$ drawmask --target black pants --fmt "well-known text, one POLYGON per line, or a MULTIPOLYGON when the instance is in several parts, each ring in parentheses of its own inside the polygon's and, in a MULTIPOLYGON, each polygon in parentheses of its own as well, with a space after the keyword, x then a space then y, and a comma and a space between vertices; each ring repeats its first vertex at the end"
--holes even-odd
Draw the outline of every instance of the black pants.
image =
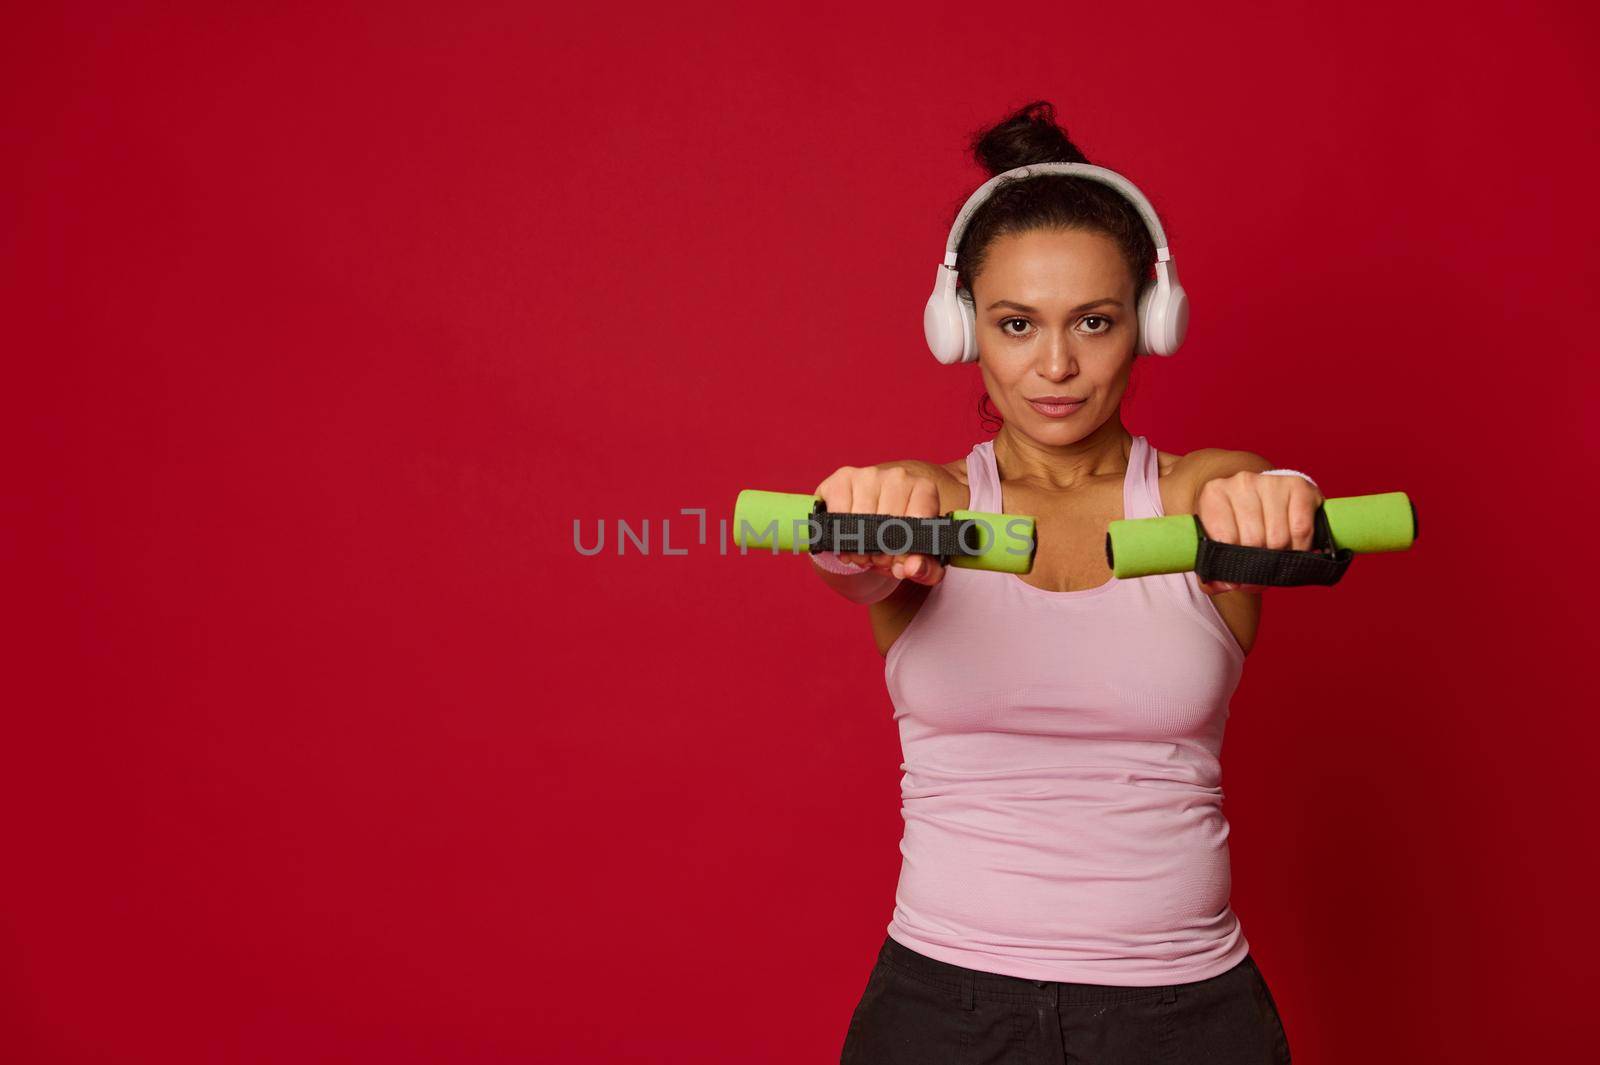
POLYGON ((1249 954, 1228 971, 1200 981, 1147 988, 1031 980, 974 970, 929 958, 887 937, 849 1024, 840 1065, 1137 1065, 1289 1065, 1287 1036, 1264 978, 1249 954))

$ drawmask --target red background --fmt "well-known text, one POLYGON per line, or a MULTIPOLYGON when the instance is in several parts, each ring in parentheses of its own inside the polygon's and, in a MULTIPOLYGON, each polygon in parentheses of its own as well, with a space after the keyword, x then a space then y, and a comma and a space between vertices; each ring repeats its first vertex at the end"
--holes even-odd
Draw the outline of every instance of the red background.
POLYGON ((1330 496, 1404 489, 1419 502, 1422 535, 1413 553, 1361 560, 1336 589, 1273 590, 1231 717, 1224 763, 1237 913, 1276 995, 1298 1063, 1556 1060, 1587 1034, 1592 933, 1593 578, 1574 533, 1594 523, 1593 15, 1580 3, 1141 5, 913 5, 868 11, 827 3, 780 16, 737 9, 318 3, 287 5, 42 5, 12 11, 0 46, 6 347, 8 666, 0 796, 6 808, 0 1056, 11 1062, 824 1062, 836 1055, 891 911, 899 859, 898 740, 864 613, 825 592, 800 560, 660 553, 660 522, 691 506, 725 517, 741 487, 806 492, 834 467, 910 456, 948 462, 980 439, 977 369, 938 367, 921 343, 920 315, 952 210, 984 176, 962 153, 963 135, 1033 97, 1049 98, 1088 157, 1130 175, 1161 210, 1195 310, 1185 350, 1140 368, 1124 421, 1165 451, 1241 447, 1314 474, 1330 496), (617 518, 652 524, 652 555, 611 553, 617 518), (608 523, 607 554, 574 551, 573 521, 608 523))

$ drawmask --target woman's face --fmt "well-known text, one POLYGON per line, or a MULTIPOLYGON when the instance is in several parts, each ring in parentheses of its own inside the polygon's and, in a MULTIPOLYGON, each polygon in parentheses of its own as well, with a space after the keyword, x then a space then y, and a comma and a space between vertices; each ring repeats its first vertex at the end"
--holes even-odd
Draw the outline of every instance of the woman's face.
POLYGON ((985 263, 972 284, 980 367, 990 398, 1008 425, 1044 445, 1066 445, 1088 436, 1116 411, 1129 380, 1136 338, 1136 282, 1112 238, 1101 233, 1083 230, 1033 230, 999 237, 990 246, 985 263), (1064 397, 1080 401, 1076 406, 1041 401, 1064 397))

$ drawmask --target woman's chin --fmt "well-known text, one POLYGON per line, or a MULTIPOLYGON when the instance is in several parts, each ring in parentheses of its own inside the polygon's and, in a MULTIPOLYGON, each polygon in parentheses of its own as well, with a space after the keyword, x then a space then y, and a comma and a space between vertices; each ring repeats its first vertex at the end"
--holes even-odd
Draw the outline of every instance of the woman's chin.
POLYGON ((1094 413, 1086 401, 1059 413, 1048 413, 1028 404, 1027 411, 1031 416, 1028 420, 1030 424, 1038 427, 1040 431, 1047 432, 1057 436, 1066 435, 1074 438, 1084 435, 1095 425, 1094 413))
POLYGON ((1078 442, 1089 436, 1093 429, 1074 424, 1064 425, 1052 420, 1039 425, 1039 419, 1032 419, 1026 429, 1026 435, 1042 446, 1053 447, 1064 447, 1078 442))

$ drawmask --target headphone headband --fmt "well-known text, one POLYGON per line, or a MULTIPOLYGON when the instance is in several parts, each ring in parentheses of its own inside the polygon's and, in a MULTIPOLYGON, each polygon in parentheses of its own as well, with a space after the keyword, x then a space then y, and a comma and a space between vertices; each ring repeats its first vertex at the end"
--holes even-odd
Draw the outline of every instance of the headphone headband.
POLYGON ((1123 176, 1109 169, 1086 163, 1048 162, 1026 165, 1003 172, 987 180, 971 194, 956 217, 947 240, 945 265, 954 266, 956 252, 971 217, 997 186, 1008 179, 1020 179, 1040 173, 1064 173, 1105 184, 1119 191, 1137 210, 1156 244, 1158 262, 1168 261, 1171 257, 1162 225, 1149 202, 1135 185, 1123 176))

